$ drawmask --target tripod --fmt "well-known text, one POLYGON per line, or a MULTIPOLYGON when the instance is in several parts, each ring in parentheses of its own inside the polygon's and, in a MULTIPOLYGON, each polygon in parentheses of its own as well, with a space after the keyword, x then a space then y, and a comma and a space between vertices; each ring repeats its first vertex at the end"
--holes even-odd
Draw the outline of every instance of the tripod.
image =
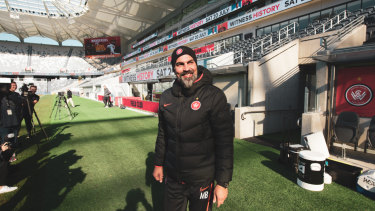
POLYGON ((51 117, 56 107, 55 120, 57 116, 57 113, 59 113, 59 121, 61 118, 61 107, 64 106, 63 103, 64 103, 69 115, 71 121, 73 118, 72 113, 69 106, 67 102, 67 100, 65 96, 59 94, 56 98, 52 111, 50 115, 50 117, 51 117))
MULTIPOLYGON (((31 117, 31 121, 32 129, 30 132, 33 132, 33 134, 37 133, 35 131, 35 125, 33 119, 33 114, 34 114, 38 122, 39 126, 43 133, 47 141, 48 139, 49 141, 49 138, 43 127, 37 114, 35 110, 31 108, 29 103, 28 94, 23 94, 23 95, 26 100, 27 109, 30 117, 31 117)), ((38 144, 38 148, 39 150, 39 146, 38 144)), ((25 121, 27 121, 26 118, 25 121)))

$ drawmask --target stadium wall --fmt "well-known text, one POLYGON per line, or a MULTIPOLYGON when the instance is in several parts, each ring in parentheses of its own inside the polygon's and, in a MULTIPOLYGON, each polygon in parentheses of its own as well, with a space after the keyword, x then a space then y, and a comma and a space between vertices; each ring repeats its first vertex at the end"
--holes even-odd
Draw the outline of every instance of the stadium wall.
MULTIPOLYGON (((296 122, 306 108, 304 106, 305 101, 304 96, 304 66, 314 67, 316 72, 317 98, 317 104, 316 111, 322 119, 326 119, 329 78, 329 69, 326 64, 313 59, 312 55, 321 49, 320 37, 329 36, 336 32, 332 31, 322 35, 310 36, 296 40, 257 61, 244 64, 245 72, 235 71, 227 75, 223 69, 234 70, 233 66, 223 66, 211 70, 214 74, 214 84, 224 91, 232 108, 239 106, 235 110, 236 137, 243 138, 296 128, 296 122), (241 134, 247 130, 249 134, 241 134), (240 122, 247 122, 246 125, 240 122)), ((194 49, 240 34, 242 38, 247 34, 252 33, 253 37, 257 36, 257 31, 286 21, 293 22, 298 17, 308 14, 313 14, 317 11, 324 11, 330 7, 353 1, 331 0, 314 0, 287 10, 279 12, 226 31, 186 44, 194 49)), ((365 41, 366 27, 362 26, 336 44, 341 48, 360 45, 365 41)), ((130 73, 134 73, 138 66, 157 59, 170 56, 173 49, 156 54, 145 59, 137 60, 123 67, 130 69, 130 73)), ((147 81, 132 81, 131 86, 137 87, 143 97, 147 92, 147 81)), ((155 84, 153 88, 161 92, 169 87, 171 83, 159 83, 155 81, 148 81, 155 84)), ((225 17, 224 22, 229 19, 225 17)))
POLYGON ((286 129, 297 128, 295 123, 302 112, 302 106, 300 77, 300 73, 298 61, 299 41, 295 40, 261 59, 261 60, 249 63, 248 68, 249 75, 248 79, 249 83, 249 106, 238 108, 235 109, 235 136, 238 138, 246 138, 271 133, 282 131, 286 129))

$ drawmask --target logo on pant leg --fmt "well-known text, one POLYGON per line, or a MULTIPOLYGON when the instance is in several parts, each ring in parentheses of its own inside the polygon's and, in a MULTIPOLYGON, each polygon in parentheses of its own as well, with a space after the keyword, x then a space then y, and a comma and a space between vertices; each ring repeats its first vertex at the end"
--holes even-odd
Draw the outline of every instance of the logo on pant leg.
POLYGON ((200 195, 200 199, 207 199, 209 195, 209 191, 208 190, 204 192, 201 192, 200 195))

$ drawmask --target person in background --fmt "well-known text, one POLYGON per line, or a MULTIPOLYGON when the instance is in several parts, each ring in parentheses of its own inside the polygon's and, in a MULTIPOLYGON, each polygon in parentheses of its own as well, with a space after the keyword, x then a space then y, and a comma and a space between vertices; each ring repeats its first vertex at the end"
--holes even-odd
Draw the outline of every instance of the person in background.
POLYGON ((36 103, 37 104, 40 98, 36 93, 37 89, 37 86, 33 85, 31 86, 30 87, 28 97, 29 106, 28 106, 26 101, 23 107, 23 117, 25 120, 26 127, 28 134, 26 138, 29 139, 31 136, 31 131, 33 127, 32 122, 32 116, 34 111, 34 107, 36 103))
POLYGON ((69 104, 70 103, 72 107, 75 107, 72 97, 72 93, 70 89, 67 89, 67 103, 69 104))
MULTIPOLYGON (((17 125, 9 129, 14 135, 14 146, 17 146, 18 144, 18 134, 21 126, 22 114, 22 98, 20 94, 16 92, 17 88, 17 85, 15 81, 11 82, 11 86, 9 90, 9 96, 8 96, 10 108, 11 106, 13 111, 14 110, 18 122, 17 125)), ((16 161, 16 155, 14 152, 13 154, 9 161, 12 162, 16 161)))
POLYGON ((106 85, 103 86, 104 90, 104 95, 103 100, 105 108, 108 108, 110 99, 111 92, 109 91, 106 85))
POLYGON ((9 134, 12 133, 11 129, 15 127, 19 124, 16 114, 15 105, 10 99, 11 81, 8 79, 2 79, 0 85, 0 145, 0 194, 13 191, 18 187, 8 187, 6 184, 6 180, 8 173, 8 169, 9 161, 14 151, 13 146, 15 145, 14 140, 14 134, 9 134))

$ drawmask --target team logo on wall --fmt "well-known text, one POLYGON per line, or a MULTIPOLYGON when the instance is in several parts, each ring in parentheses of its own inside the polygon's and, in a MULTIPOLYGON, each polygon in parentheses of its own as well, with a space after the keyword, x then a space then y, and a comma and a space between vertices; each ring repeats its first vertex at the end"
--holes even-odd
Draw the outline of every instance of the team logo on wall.
POLYGON ((193 103, 192 101, 191 108, 192 110, 196 110, 195 111, 200 109, 201 105, 200 101, 194 101, 193 103))
POLYGON ((348 88, 345 93, 345 98, 348 103, 354 106, 363 106, 369 103, 372 99, 373 95, 372 91, 367 85, 361 84, 355 84, 348 88))
POLYGON ((177 50, 176 53, 178 55, 180 55, 183 51, 181 48, 177 50))

